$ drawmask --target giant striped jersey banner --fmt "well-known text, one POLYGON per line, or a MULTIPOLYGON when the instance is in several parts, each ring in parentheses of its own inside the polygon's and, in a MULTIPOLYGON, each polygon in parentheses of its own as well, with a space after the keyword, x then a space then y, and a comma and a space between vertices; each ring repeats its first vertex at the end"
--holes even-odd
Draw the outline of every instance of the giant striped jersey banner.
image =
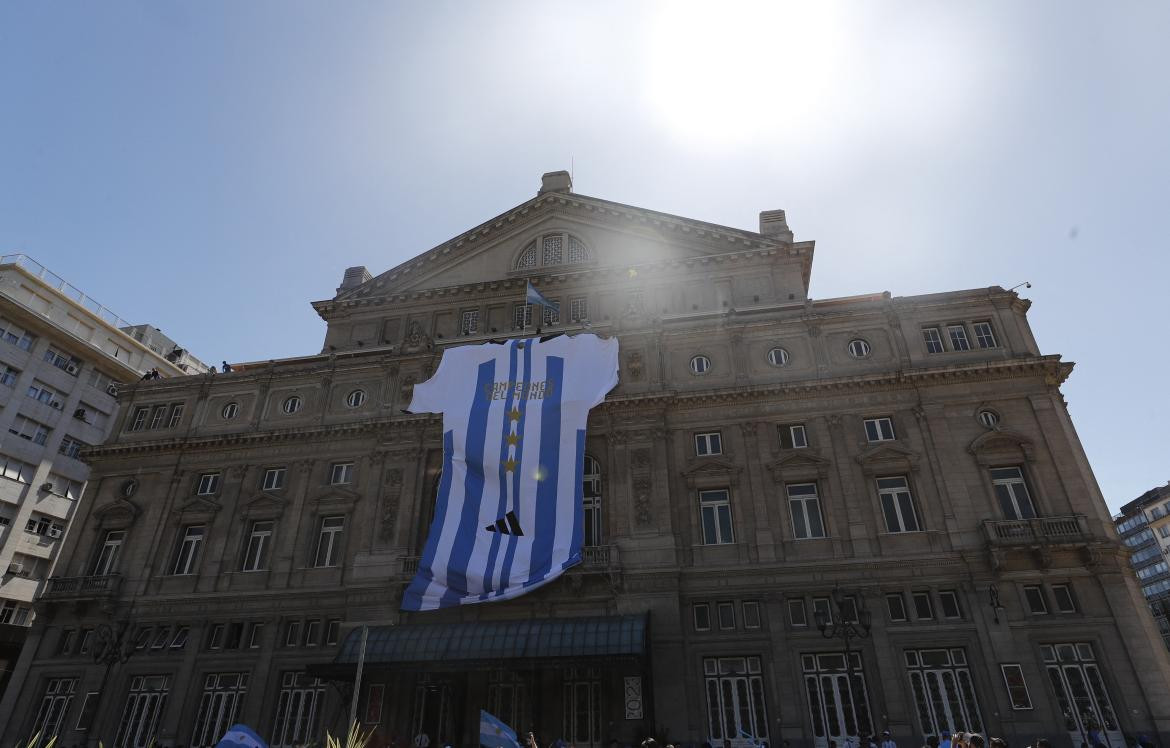
POLYGON ((617 383, 618 341, 586 334, 541 340, 533 338, 446 349, 434 377, 415 386, 410 412, 443 414, 444 459, 435 512, 417 574, 403 596, 402 610, 420 611, 513 598, 551 581, 581 560, 583 537, 582 479, 587 415, 617 383))

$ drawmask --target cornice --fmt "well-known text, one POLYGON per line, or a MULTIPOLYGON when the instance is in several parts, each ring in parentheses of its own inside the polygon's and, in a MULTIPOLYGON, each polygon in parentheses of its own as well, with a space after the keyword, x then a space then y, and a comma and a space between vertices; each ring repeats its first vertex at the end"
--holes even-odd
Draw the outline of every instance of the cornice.
MULTIPOLYGON (((1047 386, 1060 386, 1072 372, 1073 363, 1061 361, 1057 354, 1019 359, 818 380, 810 380, 690 392, 671 390, 648 393, 611 396, 595 409, 595 413, 618 413, 636 408, 655 407, 715 406, 768 400, 801 398, 848 393, 898 390, 936 384, 1043 377, 1047 386)), ((409 424, 420 428, 441 422, 440 416, 431 414, 401 414, 352 422, 268 431, 251 431, 197 437, 112 443, 83 450, 83 459, 90 462, 141 454, 251 447, 284 443, 302 443, 327 438, 331 440, 401 429, 409 424)))

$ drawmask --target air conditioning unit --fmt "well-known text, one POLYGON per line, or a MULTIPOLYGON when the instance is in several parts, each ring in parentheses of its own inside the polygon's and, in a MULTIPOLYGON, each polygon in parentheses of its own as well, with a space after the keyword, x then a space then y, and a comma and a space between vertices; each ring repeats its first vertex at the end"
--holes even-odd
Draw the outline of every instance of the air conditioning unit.
POLYGON ((44 482, 40 487, 41 490, 47 492, 52 492, 55 485, 51 482, 44 482))
POLYGON ((8 573, 17 575, 24 576, 24 566, 22 562, 11 562, 8 567, 8 573))
POLYGON ((113 396, 117 396, 117 388, 115 384, 109 384, 106 389, 107 394, 113 396))
POLYGON ((57 525, 50 525, 47 533, 48 537, 55 539, 59 539, 63 533, 63 528, 57 525))
POLYGON ((78 374, 79 369, 77 365, 73 363, 68 363, 65 369, 69 374, 74 375, 78 374))

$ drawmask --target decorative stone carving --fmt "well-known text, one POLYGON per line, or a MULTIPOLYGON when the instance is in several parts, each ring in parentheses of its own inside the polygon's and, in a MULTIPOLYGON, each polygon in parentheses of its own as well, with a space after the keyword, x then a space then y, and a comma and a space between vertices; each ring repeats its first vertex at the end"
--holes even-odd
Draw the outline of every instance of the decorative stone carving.
POLYGON ((388 542, 393 538, 398 508, 398 502, 397 497, 388 499, 384 508, 380 523, 379 536, 382 541, 388 542))
POLYGON ((400 487, 403 479, 403 472, 401 468, 395 467, 386 469, 385 480, 386 485, 393 487, 400 487))
POLYGON ((650 463, 650 451, 647 449, 636 449, 631 451, 630 456, 630 464, 632 469, 645 469, 649 467, 650 463))
POLYGON ((412 396, 413 391, 413 387, 417 380, 416 376, 412 374, 407 374, 401 380, 400 389, 401 400, 404 405, 408 404, 412 396))
POLYGON ((640 477, 633 480, 635 521, 640 525, 646 525, 650 523, 652 518, 651 505, 651 480, 647 477, 640 477))
POLYGON ((746 421, 738 425, 744 438, 749 439, 755 438, 759 423, 752 421, 746 421))
POLYGON ((641 352, 637 351, 632 351, 626 358, 626 370, 629 381, 641 381, 644 374, 644 362, 641 352))
POLYGON ((431 339, 423 330, 422 326, 417 320, 413 320, 409 323, 407 334, 404 340, 403 345, 404 352, 417 352, 431 347, 431 339))

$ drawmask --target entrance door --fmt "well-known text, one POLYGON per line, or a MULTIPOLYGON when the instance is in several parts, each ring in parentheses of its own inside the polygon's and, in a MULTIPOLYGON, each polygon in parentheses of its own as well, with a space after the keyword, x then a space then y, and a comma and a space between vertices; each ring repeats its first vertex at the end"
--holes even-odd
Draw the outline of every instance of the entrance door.
POLYGON ((439 748, 448 743, 453 743, 457 740, 453 699, 453 689, 448 682, 431 681, 424 676, 416 686, 414 716, 412 721, 413 737, 416 741, 421 735, 427 735, 429 748, 439 748))
POLYGON ((766 740, 768 736, 768 722, 766 713, 760 656, 704 658, 704 678, 707 701, 710 738, 718 743, 725 739, 730 740, 733 748, 746 748, 759 740, 766 740))
POLYGON ((562 734, 563 738, 578 748, 597 748, 602 745, 601 725, 602 705, 600 671, 596 668, 577 667, 565 669, 563 677, 563 700, 562 704, 563 724, 562 734))
POLYGON ((496 670, 489 674, 486 711, 502 721, 516 732, 520 737, 533 727, 528 708, 528 686, 521 677, 508 671, 496 670))
POLYGON ((1111 748, 1123 748, 1126 744, 1101 675, 1092 645, 1088 643, 1068 643, 1041 646, 1050 681, 1061 709, 1066 728, 1075 746, 1087 742, 1091 748, 1097 740, 1111 748))
POLYGON ((831 740, 844 747, 848 738, 850 745, 857 745, 858 737, 873 734, 861 657, 857 652, 851 652, 852 688, 850 688, 844 653, 810 654, 802 656, 802 666, 813 728, 814 747, 826 748, 831 740))

